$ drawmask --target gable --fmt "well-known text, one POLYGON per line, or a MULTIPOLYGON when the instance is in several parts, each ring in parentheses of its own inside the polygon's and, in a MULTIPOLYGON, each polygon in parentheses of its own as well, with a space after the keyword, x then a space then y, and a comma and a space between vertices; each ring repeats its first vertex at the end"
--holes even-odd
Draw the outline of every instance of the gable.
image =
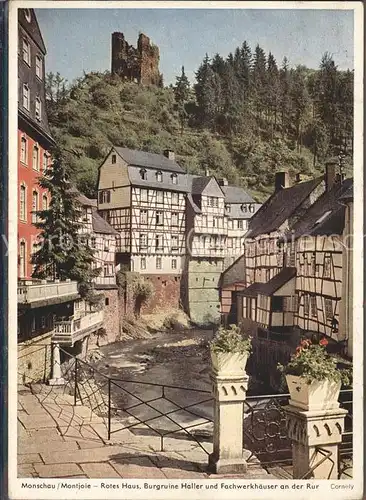
POLYGON ((98 186, 98 190, 105 189, 116 188, 130 185, 128 173, 128 168, 126 163, 116 151, 112 148, 102 164, 99 168, 98 186))
POLYGON ((202 195, 207 196, 224 198, 224 195, 219 185, 214 177, 212 177, 202 191, 202 195))

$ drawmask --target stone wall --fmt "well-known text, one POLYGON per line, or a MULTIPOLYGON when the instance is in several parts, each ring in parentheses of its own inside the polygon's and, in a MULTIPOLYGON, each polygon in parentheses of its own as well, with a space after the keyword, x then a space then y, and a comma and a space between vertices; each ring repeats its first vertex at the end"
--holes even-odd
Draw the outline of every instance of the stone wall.
POLYGON ((124 37, 123 33, 116 32, 112 34, 112 55, 111 68, 112 74, 117 74, 127 80, 144 85, 153 85, 157 86, 161 84, 161 76, 159 72, 159 51, 158 47, 150 43, 150 38, 141 33, 139 36, 136 48, 128 44, 124 37))
POLYGON ((180 286, 181 276, 177 275, 144 275, 144 278, 151 282, 154 287, 154 294, 147 304, 142 307, 141 312, 143 314, 149 314, 155 311, 155 310, 172 308, 177 309, 180 305, 180 286))
POLYGON ((100 339, 100 345, 107 343, 112 343, 116 341, 120 338, 120 328, 121 322, 123 315, 123 310, 121 307, 120 300, 117 287, 116 289, 102 290, 105 298, 104 311, 104 327, 106 330, 106 336, 104 339, 100 339))
POLYGON ((218 259, 204 260, 196 259, 192 259, 189 264, 188 269, 188 307, 191 320, 195 323, 202 325, 219 322, 220 316, 219 282, 222 270, 222 261, 218 259))
POLYGON ((47 380, 50 376, 51 372, 51 343, 52 331, 37 337, 18 344, 18 383, 24 384, 28 382, 43 381, 47 380))

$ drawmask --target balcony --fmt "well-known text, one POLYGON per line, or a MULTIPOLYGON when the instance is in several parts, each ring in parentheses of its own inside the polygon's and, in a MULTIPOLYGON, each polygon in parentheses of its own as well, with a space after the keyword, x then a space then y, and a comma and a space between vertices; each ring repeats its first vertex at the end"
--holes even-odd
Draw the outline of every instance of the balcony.
POLYGON ((65 320, 55 321, 54 328, 53 340, 62 345, 73 346, 75 342, 82 339, 91 333, 97 330, 103 326, 104 314, 104 310, 91 312, 79 318, 72 317, 65 320))
POLYGON ((77 282, 68 280, 64 281, 28 280, 18 280, 17 298, 18 304, 24 307, 32 308, 45 306, 77 299, 79 297, 77 285, 77 282))

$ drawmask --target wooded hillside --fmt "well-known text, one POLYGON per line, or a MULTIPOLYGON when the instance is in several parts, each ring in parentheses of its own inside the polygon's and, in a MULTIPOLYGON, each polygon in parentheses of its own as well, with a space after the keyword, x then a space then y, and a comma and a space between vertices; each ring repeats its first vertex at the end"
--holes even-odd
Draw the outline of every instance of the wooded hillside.
POLYGON ((291 68, 285 57, 279 68, 272 54, 267 54, 258 46, 252 51, 246 42, 225 59, 218 54, 211 59, 206 55, 196 73, 196 82, 191 86, 182 68, 175 85, 168 88, 143 87, 124 81, 108 72, 84 74, 69 86, 59 74, 47 74, 47 96, 49 119, 54 137, 67 151, 70 173, 80 189, 89 196, 95 196, 98 167, 112 144, 158 153, 167 148, 174 150, 180 163, 191 173, 203 173, 207 167, 214 175, 227 177, 231 183, 243 186, 261 202, 273 189, 274 173, 279 170, 289 170, 291 174, 302 173, 304 178, 322 173, 325 159, 340 155, 346 172, 350 174, 352 167, 353 105, 353 73, 339 71, 332 57, 324 53, 317 71, 303 66, 291 68))

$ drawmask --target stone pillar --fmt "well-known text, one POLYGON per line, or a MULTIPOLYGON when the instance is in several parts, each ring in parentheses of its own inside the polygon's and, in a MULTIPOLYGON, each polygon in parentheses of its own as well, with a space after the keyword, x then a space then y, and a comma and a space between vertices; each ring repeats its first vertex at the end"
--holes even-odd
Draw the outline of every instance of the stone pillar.
POLYGON ((331 452, 331 456, 320 464, 314 470, 306 479, 338 479, 338 447, 341 442, 344 429, 344 420, 347 410, 341 408, 328 410, 305 411, 290 405, 285 407, 288 435, 292 442, 293 470, 293 475, 294 479, 301 479, 313 467, 321 461, 325 454, 331 452), (317 448, 321 448, 320 452, 317 448))
POLYGON ((61 369, 60 354, 59 343, 57 342, 53 342, 52 345, 52 378, 48 381, 49 385, 63 385, 65 382, 61 375, 61 369))
POLYGON ((245 401, 249 378, 244 371, 243 376, 225 376, 224 374, 212 373, 211 378, 213 386, 213 392, 215 400, 214 405, 214 423, 213 452, 209 457, 209 469, 218 474, 233 474, 244 473, 247 469, 247 464, 243 456, 243 402, 245 401))

